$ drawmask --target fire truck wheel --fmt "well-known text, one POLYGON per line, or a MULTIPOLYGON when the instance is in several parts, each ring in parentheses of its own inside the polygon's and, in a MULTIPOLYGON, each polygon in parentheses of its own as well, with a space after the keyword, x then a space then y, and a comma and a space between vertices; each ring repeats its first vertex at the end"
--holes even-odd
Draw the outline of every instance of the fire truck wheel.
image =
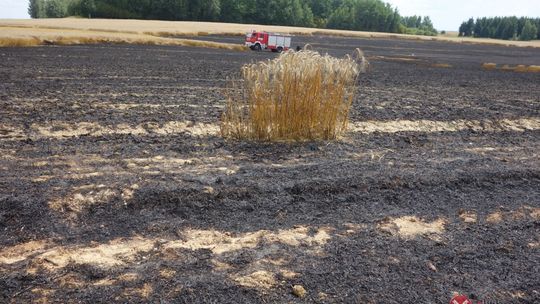
POLYGON ((257 51, 261 51, 262 49, 260 44, 258 44, 254 46, 254 50, 257 51))
POLYGON ((283 48, 282 47, 278 47, 277 50, 278 54, 279 53, 283 52, 283 48))

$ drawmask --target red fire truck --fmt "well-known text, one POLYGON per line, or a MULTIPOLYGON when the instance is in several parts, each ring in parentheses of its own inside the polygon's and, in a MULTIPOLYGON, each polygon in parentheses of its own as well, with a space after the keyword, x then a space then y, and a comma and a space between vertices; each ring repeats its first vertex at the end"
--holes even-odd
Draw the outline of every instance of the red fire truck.
POLYGON ((256 51, 259 51, 267 49, 271 50, 273 52, 280 52, 285 51, 289 49, 291 44, 291 36, 289 35, 274 33, 262 32, 258 32, 254 31, 247 34, 246 37, 245 45, 256 51))

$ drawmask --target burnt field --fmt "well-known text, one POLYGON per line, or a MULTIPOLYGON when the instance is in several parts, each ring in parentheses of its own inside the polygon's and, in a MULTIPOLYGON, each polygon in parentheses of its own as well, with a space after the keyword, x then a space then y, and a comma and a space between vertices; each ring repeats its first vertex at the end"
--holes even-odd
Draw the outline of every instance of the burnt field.
MULTIPOLYGON (((58 302, 63 303, 394 303, 447 303, 455 291, 496 303, 540 303, 540 74, 481 69, 482 63, 540 65, 539 49, 397 40, 306 37, 295 39, 294 44, 310 43, 313 49, 342 57, 360 46, 371 61, 370 72, 361 76, 358 95, 352 109, 350 131, 337 142, 261 143, 226 141, 219 136, 219 119, 225 103, 223 90, 244 64, 273 57, 277 54, 176 47, 113 45, 16 48, 0 48, 0 303, 58 302), (302 285, 308 293, 303 298, 292 295, 292 285, 302 285)), ((238 37, 204 37, 209 40, 238 42, 238 37)))

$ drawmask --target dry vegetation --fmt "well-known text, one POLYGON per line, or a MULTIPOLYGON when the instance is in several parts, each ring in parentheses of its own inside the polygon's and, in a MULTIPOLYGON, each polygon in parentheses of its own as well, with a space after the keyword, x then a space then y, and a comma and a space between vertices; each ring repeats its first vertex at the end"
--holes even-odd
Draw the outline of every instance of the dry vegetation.
POLYGON ((487 70, 491 70, 496 69, 497 65, 498 64, 492 63, 484 63, 483 65, 482 63, 482 68, 487 70))
POLYGON ((497 64, 493 63, 482 63, 482 68, 486 70, 498 70, 514 72, 527 73, 539 73, 540 71, 540 66, 536 65, 529 65, 531 66, 523 65, 518 65, 514 66, 508 65, 503 65, 499 67, 498 66, 497 64))
POLYGON ((445 63, 436 63, 431 65, 432 67, 441 68, 452 68, 452 65, 445 63))
MULTIPOLYGON (((540 41, 510 41, 491 39, 456 37, 452 35, 447 35, 435 37, 386 33, 320 29, 312 28, 277 26, 265 26, 250 24, 218 23, 210 22, 170 21, 136 20, 113 20, 64 18, 64 19, 5 20, 0 20, 0 27, 15 27, 63 30, 68 29, 84 31, 84 33, 95 32, 141 34, 149 36, 158 36, 165 37, 186 35, 191 36, 214 34, 241 35, 252 30, 262 30, 280 32, 298 35, 321 35, 346 36, 364 38, 397 38, 429 41, 434 40, 462 43, 487 44, 527 47, 540 47, 540 41)), ((2 29, 0 37, 5 36, 5 29, 2 29)))
POLYGON ((190 39, 176 39, 156 36, 144 33, 128 32, 120 32, 100 30, 65 29, 43 28, 14 27, 10 26, 0 26, 0 47, 24 47, 42 45, 62 45, 85 44, 114 43, 162 45, 192 46, 236 50, 246 50, 243 45, 194 40, 190 39))
POLYGON ((362 53, 358 49, 358 60, 348 56, 344 60, 306 50, 298 52, 290 51, 271 61, 245 65, 242 69, 242 82, 237 82, 239 86, 229 98, 226 110, 223 116, 221 130, 223 136, 239 139, 268 140, 334 139, 346 130, 349 112, 356 90, 357 75, 365 68, 366 62, 362 53))

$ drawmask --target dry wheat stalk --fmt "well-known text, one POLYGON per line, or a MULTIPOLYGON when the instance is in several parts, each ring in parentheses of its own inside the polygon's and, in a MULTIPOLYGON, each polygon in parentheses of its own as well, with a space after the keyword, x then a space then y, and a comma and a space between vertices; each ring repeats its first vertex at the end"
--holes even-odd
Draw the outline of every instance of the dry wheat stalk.
POLYGON ((227 138, 269 141, 278 140, 323 140, 334 139, 346 130, 350 108, 356 92, 356 85, 358 74, 366 69, 367 64, 362 53, 358 49, 358 59, 350 56, 340 59, 307 50, 298 52, 289 51, 274 60, 245 65, 241 70, 242 80, 236 83, 230 92, 226 109, 222 117, 221 130, 223 136, 227 138))

